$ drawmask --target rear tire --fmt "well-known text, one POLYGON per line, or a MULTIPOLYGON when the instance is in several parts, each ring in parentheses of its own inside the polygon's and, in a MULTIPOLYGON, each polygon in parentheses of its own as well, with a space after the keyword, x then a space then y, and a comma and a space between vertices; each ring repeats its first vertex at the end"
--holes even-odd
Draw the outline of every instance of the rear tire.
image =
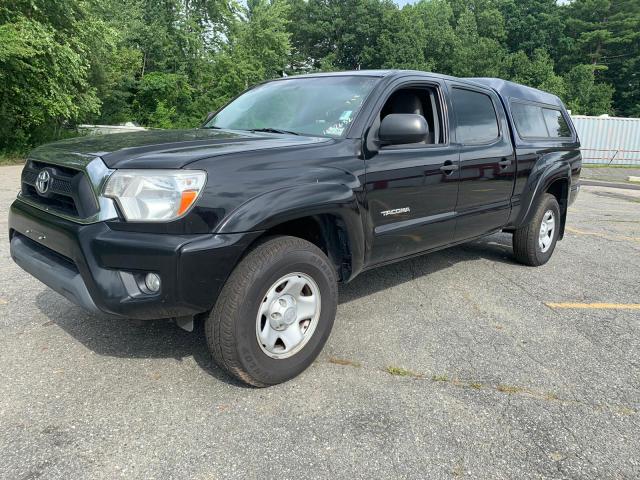
POLYGON ((542 197, 530 222, 515 231, 513 235, 513 247, 514 255, 517 261, 523 264, 531 266, 540 266, 548 262, 552 255, 557 242, 561 220, 559 204, 555 196, 545 193, 542 197))
POLYGON ((227 281, 210 316, 205 323, 205 333, 209 350, 218 365, 229 373, 247 384, 258 387, 264 387, 284 382, 298 375, 312 363, 321 351, 332 329, 337 307, 337 280, 334 268, 324 253, 314 245, 300 238, 283 236, 269 239, 255 247, 237 266, 227 281))

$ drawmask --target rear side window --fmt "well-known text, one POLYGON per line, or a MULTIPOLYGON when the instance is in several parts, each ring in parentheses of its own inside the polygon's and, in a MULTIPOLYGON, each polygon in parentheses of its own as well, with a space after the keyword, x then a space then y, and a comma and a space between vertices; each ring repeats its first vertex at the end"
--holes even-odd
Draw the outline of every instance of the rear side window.
POLYGON ((571 137, 571 131, 565 118, 560 110, 550 108, 542 107, 538 105, 516 102, 512 102, 511 109, 514 121, 520 137, 525 138, 558 138, 571 137))
POLYGON ((523 138, 537 138, 548 137, 548 133, 542 111, 540 107, 533 105, 518 103, 513 103, 511 108, 515 124, 519 134, 523 138))
POLYGON ((546 124, 550 137, 554 138, 571 137, 571 132, 566 120, 561 111, 548 108, 542 108, 546 124))
POLYGON ((452 88, 452 95, 453 106, 457 123, 456 134, 456 138, 459 143, 466 144, 477 144, 488 143, 498 138, 499 134, 498 122, 494 106, 492 100, 488 95, 478 92, 457 88, 452 88))

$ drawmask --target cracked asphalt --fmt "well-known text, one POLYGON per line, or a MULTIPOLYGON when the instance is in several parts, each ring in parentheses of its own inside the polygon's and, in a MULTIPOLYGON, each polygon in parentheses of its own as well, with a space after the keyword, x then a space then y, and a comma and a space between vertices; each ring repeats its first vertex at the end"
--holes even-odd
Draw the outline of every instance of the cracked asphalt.
POLYGON ((0 479, 139 479, 456 478, 556 478, 631 479, 640 478, 640 311, 631 309, 549 307, 547 303, 594 303, 636 305, 640 303, 640 191, 585 187, 570 211, 567 234, 548 265, 535 269, 512 262, 509 235, 499 234, 470 244, 368 272, 340 289, 340 304, 334 330, 320 358, 303 375, 283 385, 262 390, 243 387, 223 374, 211 361, 201 335, 184 332, 166 321, 134 323, 90 316, 21 271, 9 258, 6 223, 8 208, 18 188, 19 167, 1 167, 0 176, 0 479))

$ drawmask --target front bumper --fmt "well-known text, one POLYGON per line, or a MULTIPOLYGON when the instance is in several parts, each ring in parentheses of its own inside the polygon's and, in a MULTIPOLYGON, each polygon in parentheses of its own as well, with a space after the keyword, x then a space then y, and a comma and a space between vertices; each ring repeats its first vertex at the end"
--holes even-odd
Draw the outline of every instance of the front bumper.
POLYGON ((212 309, 223 285, 244 251, 261 232, 219 235, 214 234, 182 235, 147 233, 111 230, 105 222, 82 225, 60 218, 16 200, 11 207, 9 215, 9 233, 12 257, 19 266, 51 288, 91 312, 100 312, 125 318, 140 319, 170 318, 197 314, 212 309), (158 273, 163 281, 160 291, 155 294, 144 293, 140 280, 148 272, 158 273))

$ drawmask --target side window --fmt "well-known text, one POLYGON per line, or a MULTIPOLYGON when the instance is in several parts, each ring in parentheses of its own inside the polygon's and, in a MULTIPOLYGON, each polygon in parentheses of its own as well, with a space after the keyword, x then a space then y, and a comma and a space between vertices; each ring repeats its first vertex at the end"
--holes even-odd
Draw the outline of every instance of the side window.
POLYGON ((554 138, 571 137, 572 135, 571 131, 565 118, 561 111, 554 109, 546 108, 542 108, 545 121, 550 137, 554 138))
POLYGON ((548 137, 548 132, 542 110, 539 106, 514 102, 513 101, 511 108, 515 124, 520 137, 525 138, 535 138, 548 137))
POLYGON ((560 110, 542 107, 538 105, 515 102, 511 102, 511 110, 515 124, 520 137, 525 138, 556 138, 571 137, 572 133, 564 116, 560 110))
POLYGON ((379 120, 382 121, 388 114, 417 114, 423 116, 427 123, 429 131, 426 138, 419 144, 428 145, 441 144, 445 143, 445 132, 443 122, 442 110, 437 88, 425 86, 400 88, 392 93, 383 106, 380 112, 379 120))
POLYGON ((452 98, 457 124, 456 132, 457 142, 464 144, 479 144, 491 142, 499 137, 499 133, 498 120, 492 100, 488 95, 479 92, 458 88, 452 88, 452 98))

